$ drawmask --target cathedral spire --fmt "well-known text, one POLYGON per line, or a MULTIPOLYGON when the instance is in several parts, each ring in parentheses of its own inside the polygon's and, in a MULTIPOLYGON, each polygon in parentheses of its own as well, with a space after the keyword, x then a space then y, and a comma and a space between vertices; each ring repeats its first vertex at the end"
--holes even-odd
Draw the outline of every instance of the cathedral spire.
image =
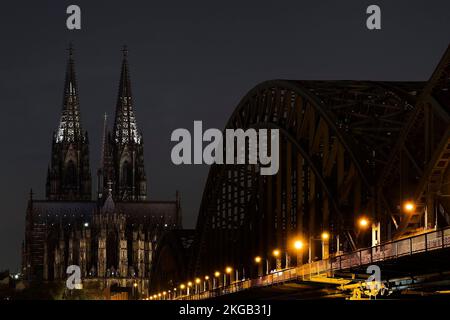
POLYGON ((146 176, 144 166, 144 158, 143 141, 141 133, 137 129, 129 72, 128 57, 128 48, 124 46, 118 94, 113 131, 110 139, 112 158, 112 164, 109 176, 104 178, 104 184, 108 183, 109 178, 113 181, 113 192, 115 200, 126 201, 142 201, 146 199, 147 193, 146 176))
POLYGON ((123 52, 123 56, 117 102, 116 109, 113 137, 115 142, 121 144, 140 143, 140 135, 137 129, 137 125, 133 107, 133 102, 129 72, 128 59, 128 50, 126 46, 124 46, 122 52, 123 52))
POLYGON ((74 63, 73 45, 70 45, 68 49, 68 60, 67 62, 64 89, 62 112, 58 128, 53 138, 51 159, 47 175, 46 192, 47 199, 52 200, 91 200, 91 177, 89 165, 89 143, 87 134, 82 131, 80 119, 80 112, 78 92, 74 63))
POLYGON ((80 119, 80 113, 78 92, 78 88, 76 78, 74 62, 74 50, 72 44, 70 44, 68 50, 69 54, 67 63, 64 88, 62 113, 59 126, 56 135, 56 142, 68 142, 81 141, 83 137, 80 119))

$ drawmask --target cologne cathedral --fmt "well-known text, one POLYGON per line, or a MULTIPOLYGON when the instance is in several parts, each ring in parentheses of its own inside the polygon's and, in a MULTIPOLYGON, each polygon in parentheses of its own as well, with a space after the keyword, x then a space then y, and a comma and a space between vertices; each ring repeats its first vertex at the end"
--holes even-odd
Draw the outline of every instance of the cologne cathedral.
POLYGON ((89 159, 89 140, 87 132, 83 131, 80 116, 80 103, 72 48, 70 48, 65 78, 62 111, 59 125, 53 135, 51 155, 47 176, 45 201, 34 199, 31 191, 26 213, 26 229, 23 247, 23 273, 29 281, 65 281, 68 276, 65 271, 69 265, 76 265, 80 267, 83 286, 106 290, 112 287, 129 288, 143 294, 147 294, 153 253, 158 239, 167 230, 181 228, 181 210, 178 192, 174 201, 148 201, 147 196, 147 181, 144 163, 144 147, 142 133, 138 130, 131 89, 127 51, 125 46, 123 56, 113 128, 109 130, 105 114, 100 167, 97 172, 95 197, 92 193, 92 181, 89 159))

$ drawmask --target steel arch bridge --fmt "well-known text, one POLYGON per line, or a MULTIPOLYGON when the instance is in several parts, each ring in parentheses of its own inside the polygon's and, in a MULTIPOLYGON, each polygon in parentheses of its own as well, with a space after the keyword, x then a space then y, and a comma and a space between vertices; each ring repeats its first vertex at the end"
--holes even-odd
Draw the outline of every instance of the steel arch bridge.
POLYGON ((315 240, 324 230, 330 234, 329 252, 348 251, 368 244, 370 234, 359 232, 356 223, 358 217, 365 214, 371 222, 381 222, 381 240, 396 239, 418 231, 450 224, 450 170, 448 165, 450 160, 450 50, 447 51, 428 82, 319 81, 300 81, 278 80, 263 82, 251 90, 241 101, 227 123, 226 129, 242 129, 257 128, 280 129, 280 157, 278 174, 271 176, 261 176, 257 165, 212 165, 204 190, 186 277, 209 274, 230 264, 237 270, 245 270, 248 276, 256 275, 254 256, 273 263, 272 252, 275 248, 287 255, 276 264, 279 269, 306 257, 294 255, 289 245, 293 239, 300 238, 309 243, 312 257, 323 258, 315 240), (402 204, 408 200, 413 201, 417 207, 413 213, 405 214, 402 204))

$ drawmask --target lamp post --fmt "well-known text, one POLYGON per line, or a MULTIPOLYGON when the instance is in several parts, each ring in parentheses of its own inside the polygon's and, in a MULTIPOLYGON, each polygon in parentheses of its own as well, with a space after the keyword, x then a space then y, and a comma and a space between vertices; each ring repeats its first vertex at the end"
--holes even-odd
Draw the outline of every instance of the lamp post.
MULTIPOLYGON (((356 236, 357 244, 358 248, 360 246, 361 238, 364 235, 361 235, 362 232, 369 228, 370 222, 370 221, 367 217, 363 216, 362 216, 358 219, 357 223, 358 227, 358 231, 356 236)), ((364 239, 365 238, 361 239, 364 240, 364 239)), ((363 244, 364 246, 364 243, 363 244)))
POLYGON ((260 256, 256 256, 254 259, 255 264, 256 262, 257 268, 257 273, 258 277, 261 277, 263 274, 263 267, 261 261, 262 263, 262 258, 260 256))
POLYGON ((184 290, 186 286, 183 284, 181 284, 180 287, 180 297, 183 296, 183 290, 184 290))
POLYGON ((196 278, 195 281, 195 292, 197 295, 200 291, 200 286, 201 280, 200 278, 196 278))
POLYGON ((218 283, 219 281, 220 273, 219 271, 215 271, 213 281, 213 288, 216 289, 219 283, 218 283))
POLYGON ((225 268, 224 279, 224 286, 226 286, 227 280, 226 282, 227 276, 228 274, 230 277, 230 285, 232 281, 231 276, 233 270, 232 268, 228 266, 228 267, 225 268))
POLYGON ((209 281, 210 278, 207 274, 204 278, 205 282, 204 280, 204 291, 208 290, 207 289, 207 282, 208 284, 208 289, 210 288, 209 281))
POLYGON ((303 259, 302 255, 303 251, 303 242, 300 240, 295 240, 294 243, 294 248, 296 252, 297 266, 299 266, 304 262, 302 261, 303 259))
POLYGON ((138 286, 137 282, 134 282, 133 285, 133 291, 134 299, 138 299, 138 286))
POLYGON ((324 231, 322 233, 320 238, 315 238, 311 235, 309 238, 308 258, 308 263, 312 263, 312 241, 321 241, 322 253, 322 259, 328 259, 329 257, 329 240, 330 236, 329 233, 324 231))
POLYGON ((328 232, 324 231, 321 235, 322 245, 322 259, 326 260, 327 259, 329 258, 329 245, 330 235, 328 232))
POLYGON ((281 259, 280 257, 281 253, 279 249, 274 249, 272 253, 273 257, 274 256, 276 260, 276 270, 282 269, 281 268, 281 259))

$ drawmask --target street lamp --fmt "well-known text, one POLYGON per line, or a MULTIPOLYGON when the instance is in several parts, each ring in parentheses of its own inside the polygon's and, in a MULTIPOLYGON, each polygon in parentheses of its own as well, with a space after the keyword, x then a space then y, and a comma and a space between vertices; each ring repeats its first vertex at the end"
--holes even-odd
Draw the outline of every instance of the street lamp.
POLYGON ((214 275, 213 284, 213 288, 215 289, 218 285, 219 284, 215 282, 217 281, 217 282, 219 281, 220 273, 219 271, 215 271, 214 275))
POLYGON ((367 218, 363 217, 361 217, 358 221, 358 223, 361 229, 362 228, 367 228, 367 227, 369 224, 369 220, 367 218))
POLYGON ((180 287, 181 292, 180 290, 180 296, 183 296, 183 291, 186 287, 185 284, 181 284, 180 287))
POLYGON ((281 269, 281 257, 280 259, 281 251, 279 249, 275 249, 272 251, 272 255, 275 257, 276 261, 276 268, 275 268, 276 270, 281 269))
POLYGON ((293 246, 297 254, 297 266, 299 266, 301 264, 302 260, 302 250, 304 246, 303 242, 301 240, 297 239, 296 241, 295 239, 293 246))
POLYGON ((281 257, 281 253, 280 249, 274 249, 272 252, 272 254, 275 258, 275 268, 276 270, 281 269, 281 260, 280 255, 281 257))
POLYGON ((201 283, 201 279, 200 278, 196 278, 195 281, 195 285, 196 283, 195 290, 197 294, 200 290, 199 289, 199 284, 201 283))
POLYGON ((311 263, 312 261, 312 250, 313 248, 312 241, 321 241, 322 255, 322 259, 328 259, 329 255, 329 241, 330 235, 328 232, 324 231, 321 234, 320 238, 315 238, 312 234, 309 238, 308 258, 308 262, 311 263))
POLYGON ((300 240, 296 240, 294 243, 294 248, 297 250, 301 250, 303 247, 303 242, 300 240))
POLYGON ((322 243, 322 259, 328 259, 329 257, 329 243, 330 235, 327 231, 323 231, 321 235, 322 243))
POLYGON ((407 213, 413 213, 415 211, 416 207, 414 203, 415 202, 410 201, 406 201, 403 206, 404 211, 407 213))
POLYGON ((226 280, 227 274, 230 275, 230 285, 231 283, 231 274, 233 270, 232 267, 228 266, 225 268, 224 279, 224 286, 226 286, 226 280))
POLYGON ((134 282, 133 285, 134 298, 137 299, 138 293, 137 289, 138 285, 137 282, 134 282))
POLYGON ((262 276, 263 274, 263 267, 261 261, 262 263, 262 258, 260 256, 256 256, 254 259, 254 261, 257 265, 257 273, 258 277, 262 276))
POLYGON ((208 288, 210 289, 209 281, 210 277, 207 275, 203 278, 205 279, 204 284, 204 291, 206 291, 206 288, 208 282, 208 288))

